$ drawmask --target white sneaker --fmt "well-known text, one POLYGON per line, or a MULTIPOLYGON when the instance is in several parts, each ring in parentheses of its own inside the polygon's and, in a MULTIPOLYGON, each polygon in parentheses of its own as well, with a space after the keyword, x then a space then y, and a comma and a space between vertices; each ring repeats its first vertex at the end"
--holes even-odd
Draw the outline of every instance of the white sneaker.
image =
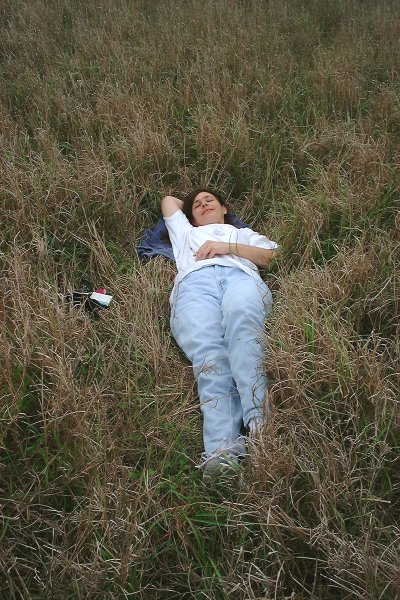
POLYGON ((208 483, 214 482, 237 475, 241 470, 241 466, 237 456, 228 450, 222 450, 210 454, 204 453, 202 455, 203 462, 199 466, 203 471, 203 482, 208 483))

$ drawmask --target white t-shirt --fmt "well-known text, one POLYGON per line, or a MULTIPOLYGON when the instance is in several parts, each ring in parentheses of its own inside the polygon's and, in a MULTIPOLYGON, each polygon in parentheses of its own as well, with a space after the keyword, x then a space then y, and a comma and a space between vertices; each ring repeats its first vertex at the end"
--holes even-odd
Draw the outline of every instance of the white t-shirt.
POLYGON ((278 245, 274 242, 248 228, 239 229, 229 224, 211 224, 195 227, 191 225, 182 211, 178 210, 172 216, 164 218, 171 242, 178 271, 170 299, 172 306, 179 282, 191 272, 215 264, 239 268, 255 278, 260 278, 257 266, 250 260, 230 254, 223 255, 198 261, 195 260, 194 254, 207 240, 227 242, 232 245, 241 244, 268 249, 278 249, 278 245))

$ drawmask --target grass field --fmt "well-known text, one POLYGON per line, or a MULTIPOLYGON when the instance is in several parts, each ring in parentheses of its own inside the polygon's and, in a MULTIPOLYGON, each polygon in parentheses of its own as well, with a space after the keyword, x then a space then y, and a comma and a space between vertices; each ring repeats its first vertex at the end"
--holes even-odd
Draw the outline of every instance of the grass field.
POLYGON ((0 216, 0 362, 0 597, 6 599, 79 599, 388 600, 400 599, 399 313, 400 16, 397 0, 19 0, 0 3, 0 216), (221 491, 206 488, 196 467, 202 448, 202 423, 191 369, 169 335, 169 298, 175 267, 162 257, 141 265, 134 250, 143 230, 156 221, 163 194, 182 195, 201 184, 221 189, 236 214, 283 247, 279 258, 263 276, 274 293, 274 309, 266 325, 266 360, 273 411, 257 454, 250 453, 239 486, 221 491), (65 303, 62 296, 84 276, 111 292, 115 301, 97 322, 65 303))

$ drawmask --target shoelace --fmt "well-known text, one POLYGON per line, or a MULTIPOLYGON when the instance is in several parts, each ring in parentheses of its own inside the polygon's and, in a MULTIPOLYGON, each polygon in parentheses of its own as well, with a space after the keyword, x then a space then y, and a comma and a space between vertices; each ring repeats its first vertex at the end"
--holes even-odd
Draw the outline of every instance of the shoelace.
MULTIPOLYGON (((200 469, 204 467, 210 460, 217 458, 221 458, 226 460, 227 462, 232 461, 237 462, 237 459, 245 455, 245 451, 237 454, 231 451, 233 450, 226 448, 224 449, 217 450, 211 453, 204 452, 201 454, 201 458, 202 462, 195 467, 200 469)), ((246 440, 246 436, 239 436, 235 443, 244 443, 246 440)))
POLYGON ((204 452, 201 454, 201 458, 202 462, 198 465, 195 467, 201 469, 210 461, 217 458, 225 459, 227 462, 232 461, 236 461, 237 457, 233 453, 226 449, 225 450, 221 450, 210 453, 204 452))

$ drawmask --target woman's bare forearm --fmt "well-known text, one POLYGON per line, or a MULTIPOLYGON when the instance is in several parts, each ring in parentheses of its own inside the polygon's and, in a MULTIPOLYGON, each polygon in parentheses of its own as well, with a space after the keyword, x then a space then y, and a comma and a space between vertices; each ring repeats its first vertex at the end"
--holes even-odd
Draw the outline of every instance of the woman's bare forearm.
POLYGON ((275 257, 277 253, 277 250, 261 248, 247 245, 243 244, 229 243, 229 253, 239 257, 244 258, 249 260, 259 267, 266 267, 275 257))
POLYGON ((265 267, 273 260, 277 253, 277 250, 261 248, 253 246, 242 244, 224 242, 220 242, 209 240, 204 243, 195 254, 196 261, 212 258, 218 255, 222 255, 231 254, 249 260, 259 267, 265 267))
POLYGON ((161 206, 161 210, 164 217, 168 217, 173 215, 177 210, 181 210, 183 206, 183 201, 175 197, 171 196, 166 196, 162 199, 161 206))

